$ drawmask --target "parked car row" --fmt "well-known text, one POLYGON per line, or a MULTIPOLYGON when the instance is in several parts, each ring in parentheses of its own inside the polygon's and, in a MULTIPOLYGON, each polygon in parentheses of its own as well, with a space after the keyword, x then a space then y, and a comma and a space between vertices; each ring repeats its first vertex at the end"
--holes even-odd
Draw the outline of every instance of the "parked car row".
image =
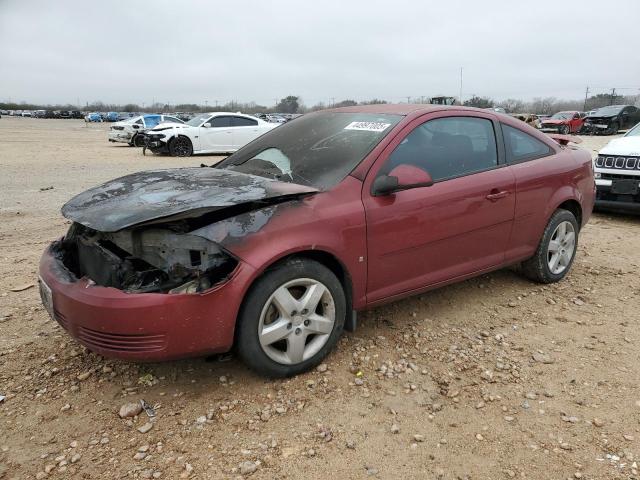
POLYGON ((42 118, 50 118, 73 119, 83 119, 83 113, 76 110, 67 111, 69 110, 1 110, 0 114, 11 116, 25 117, 42 118))
POLYGON ((513 116, 547 133, 572 134, 594 134, 615 135, 620 130, 631 128, 640 121, 640 109, 631 105, 611 105, 587 112, 573 111, 562 111, 549 116, 529 114, 513 114, 513 116))

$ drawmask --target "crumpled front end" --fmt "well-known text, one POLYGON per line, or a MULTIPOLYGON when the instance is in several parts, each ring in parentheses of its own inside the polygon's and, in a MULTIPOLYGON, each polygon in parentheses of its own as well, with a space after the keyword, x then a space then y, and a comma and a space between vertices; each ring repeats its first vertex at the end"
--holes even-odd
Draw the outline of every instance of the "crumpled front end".
POLYGON ((145 134, 145 138, 144 149, 143 154, 148 148, 152 153, 161 154, 169 154, 169 149, 168 142, 170 138, 167 137, 166 134, 160 133, 155 133, 152 131, 150 131, 145 134))
POLYGON ((57 246, 67 268, 78 277, 88 277, 98 286, 112 287, 131 293, 153 292, 164 293, 195 293, 205 291, 213 285, 227 278, 239 262, 214 243, 203 238, 161 228, 127 229, 116 232, 100 232, 75 223, 61 242, 57 246))
POLYGON ((70 334, 92 351, 110 357, 140 361, 154 361, 224 352, 232 347, 236 319, 245 286, 254 273, 253 268, 237 260, 216 244, 206 239, 161 228, 133 229, 112 233, 99 232, 75 223, 64 238, 54 242, 45 252, 40 263, 40 289, 43 303, 53 318, 70 334))

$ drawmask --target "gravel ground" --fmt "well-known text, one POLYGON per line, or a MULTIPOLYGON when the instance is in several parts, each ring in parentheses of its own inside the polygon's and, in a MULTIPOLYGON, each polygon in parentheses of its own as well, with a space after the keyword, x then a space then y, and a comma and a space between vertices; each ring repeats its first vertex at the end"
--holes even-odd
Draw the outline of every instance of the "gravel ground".
MULTIPOLYGON (((292 379, 272 381, 255 376, 233 357, 150 364, 133 364, 110 360, 86 351, 52 321, 41 307, 35 285, 38 258, 49 241, 64 233, 69 223, 59 215, 60 206, 72 195, 98 183, 137 170, 215 162, 214 156, 182 159, 141 155, 140 149, 106 143, 106 126, 75 121, 4 118, 0 119, 0 256, 0 394, 7 397, 0 404, 0 478, 271 478, 534 479, 638 479, 636 462, 640 462, 640 362, 639 306, 640 218, 596 214, 581 234, 579 252, 570 276, 558 285, 541 286, 522 279, 514 270, 504 270, 362 313, 358 331, 344 336, 337 348, 317 370, 292 379), (144 412, 121 419, 121 407, 141 399, 156 407, 157 416, 151 420, 144 412)), ((597 150, 608 138, 585 138, 584 147, 597 150)))

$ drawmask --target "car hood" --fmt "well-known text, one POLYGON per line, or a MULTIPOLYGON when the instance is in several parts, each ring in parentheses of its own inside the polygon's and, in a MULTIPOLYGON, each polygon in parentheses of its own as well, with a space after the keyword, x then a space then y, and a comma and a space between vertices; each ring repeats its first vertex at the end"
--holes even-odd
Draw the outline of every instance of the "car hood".
POLYGON ((632 136, 628 137, 624 137, 611 140, 599 153, 602 155, 617 155, 640 156, 640 136, 632 136))
POLYGON ((139 172, 113 180, 88 190, 74 197, 62 207, 62 215, 68 219, 98 231, 113 232, 147 222, 197 217, 216 210, 254 202, 263 205, 273 204, 289 197, 293 198, 317 192, 315 188, 222 169, 206 167, 195 167, 139 172))
POLYGON ((610 119, 619 115, 619 113, 614 113, 616 114, 604 115, 603 114, 597 115, 593 115, 586 117, 586 120, 593 120, 606 119, 610 119))

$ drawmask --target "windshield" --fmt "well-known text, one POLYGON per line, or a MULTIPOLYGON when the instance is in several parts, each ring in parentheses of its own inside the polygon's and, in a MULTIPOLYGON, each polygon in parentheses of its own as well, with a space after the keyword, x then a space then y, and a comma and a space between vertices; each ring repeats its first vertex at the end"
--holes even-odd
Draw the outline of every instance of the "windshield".
POLYGON ((318 112, 300 117, 274 129, 250 143, 231 156, 219 163, 217 167, 289 182, 312 186, 324 190, 333 187, 354 169, 364 158, 391 130, 402 119, 402 115, 357 113, 318 112))
POLYGON ((558 120, 568 119, 572 118, 572 113, 570 112, 559 112, 550 117, 553 119, 560 119, 558 120))
POLYGON ((593 116, 609 116, 618 114, 625 107, 621 106, 617 106, 613 105, 615 106, 609 106, 600 108, 596 110, 593 114, 593 116))
POLYGON ((640 123, 638 123, 630 130, 625 134, 625 137, 632 136, 639 136, 640 138, 640 123))
POLYGON ((188 125, 196 127, 201 125, 204 121, 210 118, 212 116, 209 114, 203 114, 197 116, 186 122, 184 122, 188 125))

